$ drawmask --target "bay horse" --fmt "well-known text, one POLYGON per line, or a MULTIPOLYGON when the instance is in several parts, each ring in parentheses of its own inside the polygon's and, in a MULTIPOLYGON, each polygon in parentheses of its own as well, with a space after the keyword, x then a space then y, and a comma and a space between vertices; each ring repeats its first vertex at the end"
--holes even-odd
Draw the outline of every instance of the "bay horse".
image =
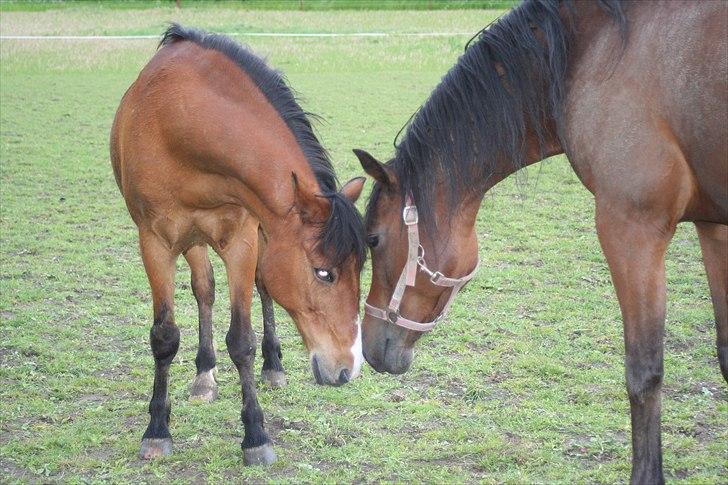
MULTIPOLYGON (((366 254, 363 220, 353 204, 361 193, 365 178, 354 178, 339 191, 329 156, 316 137, 309 120, 282 75, 250 51, 226 37, 172 24, 162 37, 159 49, 122 98, 111 130, 110 151, 115 178, 134 222, 138 226, 141 255, 151 288, 154 317, 149 339, 155 363, 153 394, 149 407, 150 422, 143 436, 140 455, 144 459, 170 454, 172 442, 168 427, 170 408, 167 389, 169 366, 178 349, 180 339, 173 312, 175 261, 183 253, 192 272, 192 288, 199 307, 200 346, 196 360, 197 374, 191 392, 208 401, 215 396, 215 354, 212 344, 211 309, 214 298, 214 279, 206 248, 210 247, 224 260, 229 286, 232 319, 226 338, 227 350, 238 371, 242 387, 244 438, 241 444, 246 464, 271 464, 276 457, 265 429, 253 374, 256 342, 250 314, 256 271, 267 323, 273 314, 269 294, 292 316, 309 352, 314 377, 318 384, 342 385, 359 374, 362 362, 359 308, 359 276, 366 254)), ((276 364, 279 348, 274 332, 266 328, 262 347, 268 364, 276 364)))
POLYGON ((521 168, 564 152, 576 174, 595 197, 597 234, 612 275, 623 318, 626 355, 626 384, 632 412, 632 483, 663 483, 660 422, 664 324, 666 307, 665 252, 678 223, 692 220, 698 231, 716 318, 718 358, 723 377, 728 380, 728 70, 728 2, 657 1, 653 2, 527 0, 479 34, 410 121, 392 159, 384 165, 363 150, 354 150, 364 169, 376 181, 364 218, 374 267, 363 326, 364 358, 379 372, 403 373, 411 366, 414 342, 446 312, 459 289, 471 278, 479 260, 475 224, 482 197, 492 186, 521 168))

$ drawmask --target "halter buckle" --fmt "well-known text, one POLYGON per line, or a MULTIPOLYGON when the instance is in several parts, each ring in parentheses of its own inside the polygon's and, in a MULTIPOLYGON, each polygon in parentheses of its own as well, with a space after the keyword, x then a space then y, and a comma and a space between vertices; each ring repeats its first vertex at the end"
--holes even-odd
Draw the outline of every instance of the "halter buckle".
POLYGON ((409 205, 404 207, 402 216, 405 225, 409 226, 414 225, 418 223, 418 214, 417 207, 413 205, 409 205))
POLYGON ((441 272, 437 271, 430 273, 430 282, 436 285, 437 285, 437 281, 441 278, 445 277, 444 276, 441 272))
POLYGON ((393 312, 391 311, 387 313, 387 320, 392 324, 396 324, 396 323, 399 318, 399 314, 397 312, 393 312))

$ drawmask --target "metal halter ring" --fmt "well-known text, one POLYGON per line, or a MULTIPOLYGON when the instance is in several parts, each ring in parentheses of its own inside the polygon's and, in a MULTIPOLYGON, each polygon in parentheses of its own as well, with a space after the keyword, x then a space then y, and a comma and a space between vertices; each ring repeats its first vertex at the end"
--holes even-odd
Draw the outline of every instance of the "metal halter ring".
POLYGON ((408 205, 404 207, 402 217, 403 215, 403 220, 405 225, 409 226, 414 225, 418 223, 418 214, 417 207, 413 205, 408 205))

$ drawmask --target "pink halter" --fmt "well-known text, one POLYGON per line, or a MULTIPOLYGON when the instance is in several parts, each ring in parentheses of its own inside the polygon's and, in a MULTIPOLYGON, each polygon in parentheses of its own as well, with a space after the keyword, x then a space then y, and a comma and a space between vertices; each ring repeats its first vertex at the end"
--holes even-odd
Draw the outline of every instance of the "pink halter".
POLYGON ((438 271, 432 271, 428 268, 424 259, 425 253, 423 248, 419 241, 418 220, 418 211, 412 200, 411 194, 408 194, 402 216, 408 232, 408 254, 407 261, 402 271, 386 310, 365 303, 365 313, 373 317, 414 331, 425 332, 432 330, 439 321, 445 317, 459 291, 474 277, 479 267, 479 261, 469 274, 460 278, 448 278, 438 271), (418 268, 429 276, 432 284, 443 287, 448 287, 452 289, 447 301, 440 314, 433 321, 426 323, 416 322, 405 318, 400 315, 399 310, 404 293, 407 286, 414 287, 418 268))

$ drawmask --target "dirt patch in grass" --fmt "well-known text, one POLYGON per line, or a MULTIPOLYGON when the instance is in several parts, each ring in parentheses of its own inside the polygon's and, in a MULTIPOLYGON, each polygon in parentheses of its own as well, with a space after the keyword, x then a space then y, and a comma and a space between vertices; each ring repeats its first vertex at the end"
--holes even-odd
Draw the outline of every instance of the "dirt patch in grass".
POLYGON ((12 348, 8 347, 4 347, 0 346, 0 364, 5 364, 5 363, 10 361, 11 357, 15 352, 12 348))
POLYGON ((42 483, 42 481, 38 479, 37 475, 24 468, 17 465, 11 461, 4 458, 0 458, 0 470, 2 470, 2 476, 14 480, 24 483, 42 483))
POLYGON ((2 320, 7 321, 12 319, 15 317, 15 313, 11 311, 3 311, 1 312, 0 313, 0 320, 2 320))
POLYGON ((564 442, 563 449, 564 455, 581 463, 585 467, 593 468, 618 459, 624 454, 623 451, 629 449, 630 445, 629 441, 623 433, 617 433, 603 436, 574 435, 564 442))

